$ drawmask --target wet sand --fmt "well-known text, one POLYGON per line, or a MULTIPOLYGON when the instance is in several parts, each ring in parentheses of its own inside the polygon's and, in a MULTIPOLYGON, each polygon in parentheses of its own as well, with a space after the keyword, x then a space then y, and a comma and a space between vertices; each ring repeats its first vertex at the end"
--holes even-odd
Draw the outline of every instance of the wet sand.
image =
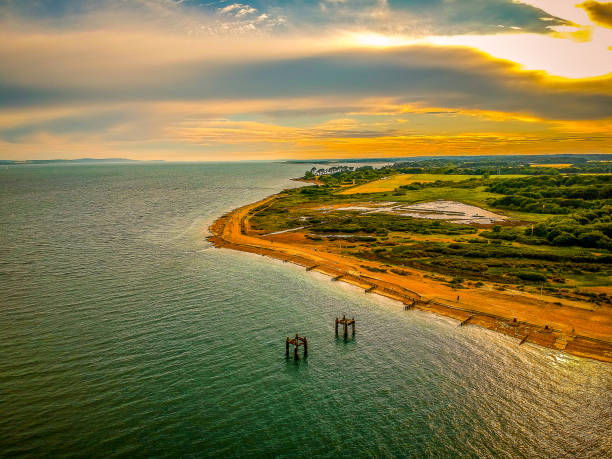
POLYGON ((298 233, 288 232, 262 236, 250 230, 249 220, 252 210, 275 199, 281 195, 275 195, 265 199, 234 210, 216 220, 209 229, 212 234, 209 238, 216 246, 268 256, 305 267, 332 276, 333 280, 345 282, 364 288, 366 292, 382 295, 403 302, 407 307, 429 311, 461 321, 461 325, 478 325, 517 338, 517 344, 532 343, 560 350, 574 355, 612 362, 612 307, 608 306, 510 290, 498 291, 489 286, 456 290, 443 283, 427 277, 427 272, 401 267, 407 275, 400 275, 389 272, 371 272, 363 267, 368 266, 375 269, 382 269, 381 263, 367 261, 334 252, 335 244, 313 244, 298 233))

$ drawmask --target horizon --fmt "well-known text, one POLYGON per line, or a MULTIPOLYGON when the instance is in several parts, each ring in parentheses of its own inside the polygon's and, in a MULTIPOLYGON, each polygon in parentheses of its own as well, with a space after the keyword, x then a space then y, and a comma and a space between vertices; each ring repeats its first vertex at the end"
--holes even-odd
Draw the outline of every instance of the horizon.
POLYGON ((555 0, 432 1, 374 0, 310 0, 306 2, 269 0, 214 1, 190 0, 142 0, 134 3, 115 0, 9 0, 0 6, 2 81, 0 88, 0 156, 10 161, 116 157, 136 160, 188 162, 310 160, 393 157, 594 154, 612 154, 612 2, 555 0))
POLYGON ((98 158, 88 157, 84 157, 71 159, 65 158, 51 158, 47 159, 31 158, 19 160, 0 159, 0 164, 13 162, 17 164, 30 163, 63 162, 124 162, 128 163, 137 162, 200 163, 265 162, 278 162, 303 163, 307 164, 311 163, 350 162, 363 162, 364 164, 383 161, 392 162, 397 162, 405 160, 413 160, 420 161, 438 159, 453 159, 458 160, 468 158, 473 158, 477 159, 486 158, 503 158, 518 157, 535 158, 566 157, 591 157, 612 156, 612 153, 573 153, 551 154, 539 154, 536 153, 532 154, 462 155, 437 155, 374 157, 330 158, 289 158, 267 159, 249 159, 203 160, 150 159, 116 158, 102 157, 98 158))

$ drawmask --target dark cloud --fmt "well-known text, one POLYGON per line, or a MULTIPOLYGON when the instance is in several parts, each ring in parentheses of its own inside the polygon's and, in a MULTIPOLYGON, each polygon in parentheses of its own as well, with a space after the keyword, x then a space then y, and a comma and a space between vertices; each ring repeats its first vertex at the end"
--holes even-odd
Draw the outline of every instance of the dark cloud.
POLYGON ((536 73, 516 71, 510 63, 491 60, 479 53, 467 49, 428 47, 424 46, 387 50, 355 51, 298 59, 260 62, 247 65, 233 65, 213 71, 195 71, 196 81, 187 81, 173 92, 174 97, 192 97, 261 98, 315 96, 391 97, 406 103, 420 103, 428 106, 517 112, 553 119, 598 119, 612 116, 611 80, 602 80, 598 90, 592 87, 587 93, 578 83, 550 85, 536 73))
POLYGON ((578 5, 576 5, 585 9, 588 13, 591 20, 596 23, 605 27, 612 28, 612 2, 604 3, 597 2, 597 1, 590 0, 578 5))
POLYGON ((554 18, 549 14, 534 7, 509 0, 478 0, 456 1, 434 0, 389 0, 390 7, 394 10, 410 13, 430 23, 434 27, 446 34, 465 33, 480 33, 495 32, 500 30, 499 26, 508 27, 519 27, 525 31, 536 32, 547 32, 550 25, 559 25, 566 22, 558 18, 554 18), (554 19, 551 21, 546 21, 541 18, 554 19), (447 28, 441 30, 437 27, 447 28))
POLYGON ((0 129, 0 136, 7 142, 17 143, 34 133, 42 131, 48 131, 58 135, 71 134, 88 134, 106 132, 110 128, 129 120, 133 114, 117 110, 111 111, 107 110, 102 113, 95 113, 84 116, 82 114, 70 116, 59 117, 55 119, 37 122, 28 123, 17 127, 5 129, 0 129))
POLYGON ((418 104, 423 106, 521 113, 549 119, 585 120, 612 117, 612 79, 603 79, 596 82, 553 82, 534 72, 520 72, 511 64, 505 61, 493 60, 479 53, 464 48, 420 47, 414 46, 387 50, 365 50, 331 53, 312 57, 258 61, 241 64, 219 64, 211 69, 209 64, 187 64, 172 67, 177 76, 176 81, 144 86, 121 83, 114 87, 83 87, 84 83, 75 91, 64 89, 44 89, 50 85, 41 75, 41 86, 0 86, 0 96, 5 106, 15 106, 66 103, 161 101, 254 100, 300 98, 333 98, 344 101, 379 97, 393 100, 397 103, 418 104))

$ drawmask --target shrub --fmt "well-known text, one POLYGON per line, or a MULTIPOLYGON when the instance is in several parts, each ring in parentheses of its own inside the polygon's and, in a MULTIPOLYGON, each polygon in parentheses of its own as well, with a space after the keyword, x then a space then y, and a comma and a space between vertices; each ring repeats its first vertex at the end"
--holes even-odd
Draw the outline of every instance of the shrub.
POLYGON ((533 272, 520 272, 515 275, 519 278, 526 281, 537 282, 542 282, 546 281, 546 277, 543 275, 539 273, 533 272))
POLYGON ((581 234, 578 238, 578 242, 580 246, 587 247, 604 248, 610 246, 610 239, 604 235, 601 231, 592 231, 581 234))
POLYGON ((568 246, 575 245, 577 241, 574 235, 571 234, 567 232, 562 232, 552 240, 552 243, 557 246, 568 246))

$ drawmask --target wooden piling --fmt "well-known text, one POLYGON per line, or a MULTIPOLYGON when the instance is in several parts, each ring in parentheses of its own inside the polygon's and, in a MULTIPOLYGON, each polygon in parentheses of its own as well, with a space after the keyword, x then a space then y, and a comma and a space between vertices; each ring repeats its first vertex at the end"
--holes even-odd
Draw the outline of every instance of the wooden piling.
POLYGON ((470 316, 461 322, 459 326, 463 326, 467 325, 470 320, 475 316, 472 315, 470 316))
POLYGON ((354 317, 350 319, 347 319, 345 315, 343 315, 342 319, 340 319, 336 318, 335 323, 335 327, 336 337, 338 334, 338 324, 342 324, 343 326, 343 335, 345 339, 348 337, 348 326, 352 326, 352 334, 354 337, 355 333, 355 328, 356 326, 354 317))
POLYGON ((294 338, 286 337, 286 357, 289 358, 289 346, 294 344, 294 359, 297 360, 299 359, 299 346, 304 346, 304 357, 307 357, 308 352, 307 349, 307 340, 305 337, 301 337, 297 333, 294 338))

